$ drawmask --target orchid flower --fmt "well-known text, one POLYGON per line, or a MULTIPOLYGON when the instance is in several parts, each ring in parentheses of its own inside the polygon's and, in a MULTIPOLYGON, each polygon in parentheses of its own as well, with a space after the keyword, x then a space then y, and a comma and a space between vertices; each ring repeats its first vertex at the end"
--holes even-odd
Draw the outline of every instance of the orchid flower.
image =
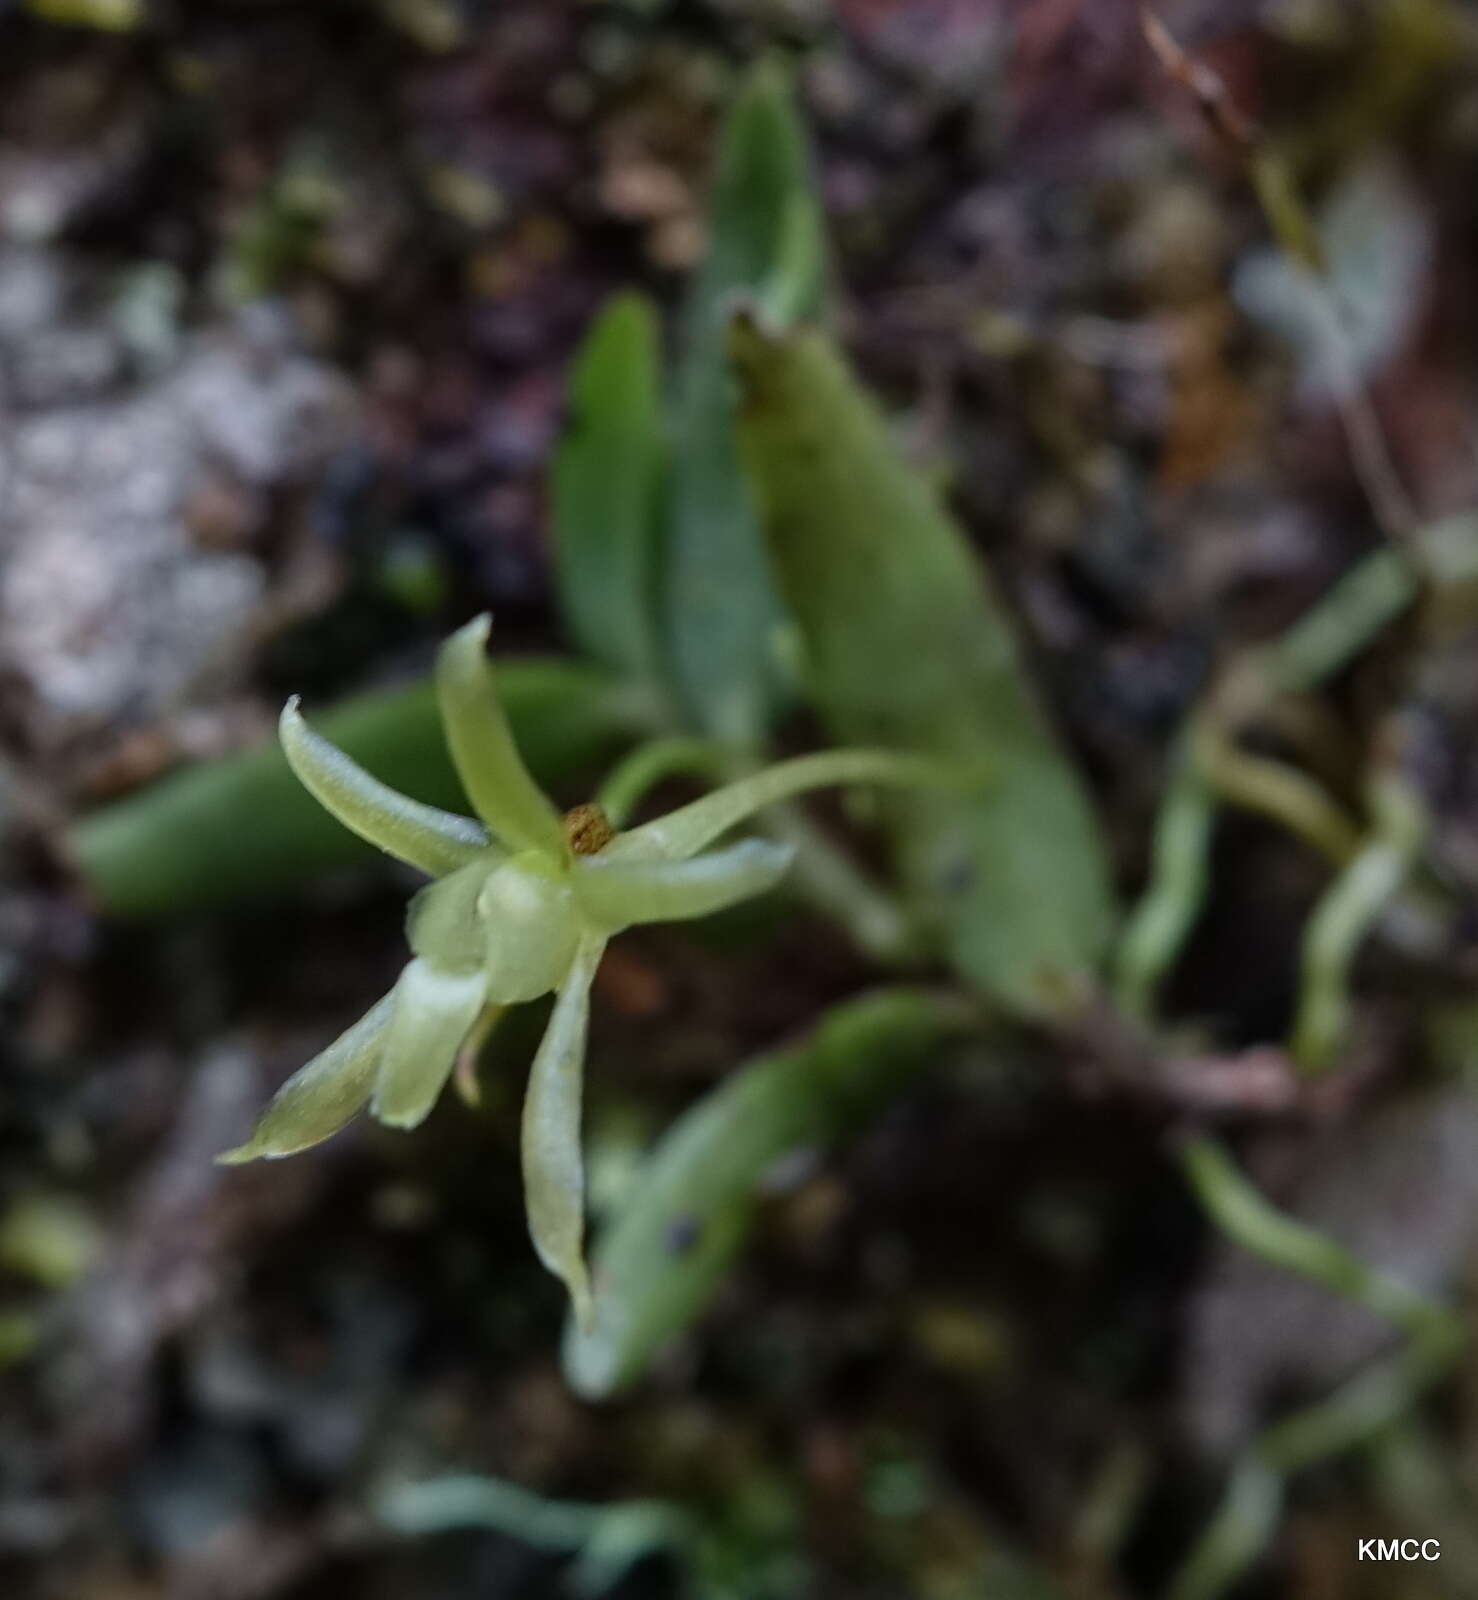
POLYGON ((411 901, 407 930, 412 957, 389 994, 282 1086, 246 1143, 218 1158, 228 1164, 291 1155, 329 1138, 365 1106, 384 1125, 412 1129, 427 1117, 468 1040, 477 1041, 503 1008, 555 992, 555 1003, 530 1073, 522 1114, 522 1155, 529 1231, 540 1260, 566 1284, 582 1324, 591 1314, 591 1291, 583 1257, 584 1206, 580 1116, 590 987, 608 939, 633 924, 700 917, 771 889, 790 865, 794 847, 753 838, 710 851, 704 848, 763 806, 829 783, 928 783, 918 759, 879 751, 831 751, 781 762, 630 831, 616 832, 598 805, 579 806, 562 816, 538 787, 520 757, 498 699, 486 646, 492 621, 484 615, 446 641, 437 660, 436 693, 452 757, 478 821, 415 802, 380 783, 304 723, 295 696, 282 711, 279 737, 297 778, 338 821, 382 850, 434 878, 411 901))

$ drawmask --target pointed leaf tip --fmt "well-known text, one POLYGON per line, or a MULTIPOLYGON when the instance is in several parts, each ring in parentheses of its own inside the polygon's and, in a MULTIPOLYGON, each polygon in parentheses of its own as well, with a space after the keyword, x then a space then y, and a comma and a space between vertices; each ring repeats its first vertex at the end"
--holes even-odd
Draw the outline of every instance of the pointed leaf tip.
POLYGON ((662 674, 662 653, 656 625, 660 509, 665 463, 660 321, 654 303, 629 291, 609 299, 581 343, 568 384, 567 405, 570 419, 551 465, 551 493, 555 564, 563 615, 584 650, 635 679, 654 683, 662 674))
POLYGON ((265 1154, 255 1151, 251 1140, 241 1145, 216 1155, 213 1159, 216 1165, 226 1166, 243 1165, 259 1158, 265 1158, 265 1154))

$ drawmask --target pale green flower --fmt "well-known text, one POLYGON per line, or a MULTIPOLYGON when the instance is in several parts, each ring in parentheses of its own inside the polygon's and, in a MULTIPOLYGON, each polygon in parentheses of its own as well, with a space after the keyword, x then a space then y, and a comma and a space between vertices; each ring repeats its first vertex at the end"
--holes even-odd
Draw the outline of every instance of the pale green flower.
POLYGON ((247 1143, 219 1158, 232 1163, 294 1154, 331 1136, 366 1105, 382 1124, 411 1129, 428 1116, 469 1036, 501 1008, 555 991, 557 998, 529 1077, 522 1117, 522 1150, 529 1231, 541 1260, 566 1283, 582 1322, 590 1315, 590 1288, 583 1259, 584 1212, 580 1117, 589 989, 608 938, 633 924, 703 916, 774 887, 792 860, 791 846, 751 839, 700 854, 714 840, 763 806, 821 785, 854 782, 919 782, 920 762, 876 751, 833 751, 786 761, 627 832, 615 832, 598 807, 582 805, 562 817, 529 775, 510 736, 486 651, 491 619, 483 617, 462 628, 440 650, 435 677, 449 749, 479 822, 423 805, 384 786, 306 725, 292 699, 281 714, 280 737, 293 772, 326 809, 355 833, 436 879, 412 900, 407 928, 412 957, 389 994, 281 1088, 247 1143))

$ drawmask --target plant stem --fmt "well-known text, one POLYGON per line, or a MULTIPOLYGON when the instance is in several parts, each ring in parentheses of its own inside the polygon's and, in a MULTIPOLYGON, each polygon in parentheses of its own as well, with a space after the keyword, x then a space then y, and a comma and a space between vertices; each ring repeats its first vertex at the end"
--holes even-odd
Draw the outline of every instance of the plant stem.
POLYGON ((1306 1279, 1391 1321, 1407 1338, 1406 1348, 1353 1379, 1331 1396, 1272 1425, 1253 1441, 1234 1467, 1221 1507, 1193 1546, 1169 1590, 1169 1600, 1215 1600, 1242 1575, 1264 1549, 1275 1530, 1287 1476, 1362 1443, 1403 1415, 1453 1366, 1465 1342, 1463 1323, 1453 1311, 1368 1266, 1331 1238, 1278 1210, 1249 1182, 1220 1143, 1203 1135, 1188 1142, 1179 1153, 1188 1181, 1210 1218, 1231 1240, 1271 1264, 1306 1279))
POLYGON ((1419 851, 1424 829, 1423 809, 1413 789, 1395 773, 1376 774, 1369 786, 1369 802, 1373 825, 1368 836, 1322 898, 1307 925, 1303 941, 1300 997, 1291 1042, 1292 1053, 1305 1073, 1324 1072, 1332 1063, 1346 1030, 1350 1010, 1349 987, 1351 966, 1361 941, 1406 880, 1419 851))
POLYGON ((1190 748, 1191 740, 1182 739, 1175 758, 1173 775, 1154 827, 1150 876, 1146 890, 1130 915, 1118 948, 1115 993, 1120 1008, 1140 1021, 1152 1018, 1158 987, 1174 963, 1199 914, 1208 888, 1210 845, 1216 805, 1214 794, 1190 748))

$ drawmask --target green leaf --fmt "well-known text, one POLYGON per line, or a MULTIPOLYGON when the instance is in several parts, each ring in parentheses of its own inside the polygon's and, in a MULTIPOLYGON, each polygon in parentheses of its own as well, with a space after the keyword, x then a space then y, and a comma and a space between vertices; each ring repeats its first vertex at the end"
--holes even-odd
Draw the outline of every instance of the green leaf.
POLYGON ((724 329, 735 295, 790 309, 793 317, 808 318, 820 313, 824 290, 823 223, 805 130, 795 109, 789 73, 776 58, 766 58, 751 69, 734 100, 721 133, 710 209, 708 252, 696 278, 686 315, 690 362, 724 357, 724 329))
MULTIPOLYGON (((128 917, 165 915, 281 895, 317 872, 376 860, 376 853, 323 810, 293 775, 275 740, 254 750, 190 767, 74 823, 65 840, 91 902, 105 914, 128 917)), ((644 715, 627 690, 603 672, 569 661, 523 658, 499 666, 499 692, 520 749, 539 780, 552 785, 590 768, 639 730, 644 715)), ((316 720, 324 735, 383 782, 426 803, 464 812, 470 808, 451 763, 430 683, 426 681, 357 696, 316 720)))
POLYGON ((892 808, 900 865, 910 888, 960 972, 1015 1011, 1039 1014, 1071 1005, 1098 971, 1112 925, 1113 907, 1102 846, 1084 790, 1045 725, 1001 604, 980 564, 926 482, 901 460, 876 409, 822 333, 767 331, 747 316, 734 320, 730 343, 746 389, 740 433, 763 510, 765 531, 786 603, 800 631, 806 681, 818 710, 836 738, 931 753, 966 767, 985 765, 991 780, 978 795, 935 789, 901 796, 892 808))
POLYGON ((581 1134, 581 1112, 590 987, 604 947, 603 939, 584 937, 558 995, 549 1023, 532 1065, 522 1113, 522 1151, 527 1219, 531 1238, 542 1263, 568 1287, 578 1323, 586 1324, 591 1314, 590 1286, 583 1253, 584 1217, 584 1173, 581 1134))
POLYGON ((248 1142, 216 1158, 223 1164, 238 1164, 262 1157, 284 1157, 314 1146, 340 1130, 368 1102, 386 1031, 394 1008, 393 990, 322 1052, 287 1080, 267 1107, 248 1142))
POLYGON ((710 214, 710 248, 695 283, 685 319, 685 358, 677 382, 672 479, 664 567, 665 633, 680 699, 691 722, 709 734, 740 744, 753 744, 763 732, 772 695, 774 644, 780 611, 735 438, 735 391, 724 343, 725 320, 736 296, 767 305, 775 315, 814 313, 823 287, 820 210, 813 188, 804 134, 791 102, 786 75, 776 62, 763 62, 752 71, 737 97, 722 133, 710 214))
POLYGON ((486 1476, 458 1475, 393 1486, 377 1497, 376 1510, 382 1522, 404 1535, 423 1536, 463 1528, 489 1528, 525 1544, 557 1552, 577 1552, 578 1559, 567 1581, 577 1596, 599 1596, 615 1586, 637 1562, 660 1550, 686 1555, 694 1530, 687 1515, 678 1507, 654 1499, 597 1504, 550 1499, 506 1480, 486 1476))
POLYGON ((576 356, 569 388, 569 418, 552 467, 552 494, 557 578, 563 616, 575 639, 594 658, 638 678, 654 680, 659 672, 659 653, 656 635, 656 541, 665 452, 661 406, 661 353, 656 311, 645 297, 630 292, 613 297, 593 325, 576 356))
POLYGON ((492 664, 486 653, 492 618, 484 614, 463 627, 439 649, 436 667, 436 684, 446 736, 456 768, 479 816, 509 848, 530 847, 561 857, 568 851, 559 814, 530 775, 517 746, 498 693, 492 664))
POLYGON ((591 1398, 607 1397, 635 1382, 658 1349, 699 1315, 744 1240, 753 1215, 760 1180, 779 1158, 799 1148, 830 1143, 882 1104, 962 1026, 961 1010, 947 998, 913 989, 892 989, 850 1001, 825 1016, 809 1039, 761 1058, 737 1072, 685 1114, 663 1137, 632 1184, 631 1198, 597 1244, 592 1271, 597 1289, 593 1323, 566 1329, 565 1373, 576 1390, 591 1398))
POLYGON ((146 0, 27 0, 26 8, 34 16, 44 21, 67 26, 91 28, 106 32, 130 32, 139 28, 147 18, 146 0))

